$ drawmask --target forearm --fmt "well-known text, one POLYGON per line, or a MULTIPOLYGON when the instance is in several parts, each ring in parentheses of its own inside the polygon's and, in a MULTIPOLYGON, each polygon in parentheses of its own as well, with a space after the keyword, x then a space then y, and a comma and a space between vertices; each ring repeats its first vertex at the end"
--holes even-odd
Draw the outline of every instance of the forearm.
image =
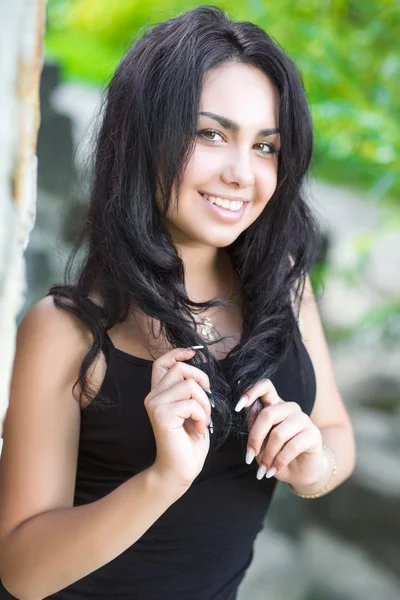
MULTIPOLYGON (((351 425, 341 426, 333 426, 321 428, 320 429, 324 445, 328 447, 334 455, 336 462, 336 475, 326 490, 322 495, 325 495, 340 485, 347 479, 348 479, 354 470, 356 451, 353 431, 351 425)), ((296 491, 303 494, 312 494, 320 492, 329 481, 332 473, 333 461, 327 452, 318 478, 313 484, 301 486, 297 485, 294 486, 296 491)))
POLYGON ((4 586, 15 596, 23 600, 36 600, 41 599, 62 589, 92 572, 112 560, 137 541, 149 528, 179 497, 175 490, 168 489, 151 468, 135 476, 101 499, 90 504, 77 507, 53 510, 33 517, 19 526, 1 542, 1 576, 4 586))

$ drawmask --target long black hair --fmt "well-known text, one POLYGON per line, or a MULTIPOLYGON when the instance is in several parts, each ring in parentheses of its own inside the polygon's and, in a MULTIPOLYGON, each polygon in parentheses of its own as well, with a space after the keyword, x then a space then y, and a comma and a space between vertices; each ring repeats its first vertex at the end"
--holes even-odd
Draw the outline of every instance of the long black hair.
POLYGON ((173 348, 205 344, 195 327, 192 311, 224 305, 222 301, 195 303, 188 298, 184 283, 184 265, 162 221, 171 201, 177 201, 183 171, 196 142, 199 103, 204 77, 209 70, 230 62, 247 64, 263 71, 279 91, 280 149, 276 190, 260 215, 227 249, 241 287, 243 303, 243 332, 239 344, 229 352, 228 369, 224 371, 207 347, 192 362, 208 373, 216 403, 216 411, 220 441, 224 440, 232 428, 243 433, 246 418, 233 412, 233 404, 261 378, 270 377, 289 348, 298 325, 296 310, 301 300, 306 275, 316 259, 319 241, 317 226, 302 196, 301 190, 311 161, 313 139, 311 118, 301 78, 293 62, 273 39, 255 24, 230 20, 225 12, 215 6, 200 6, 156 25, 141 34, 122 59, 108 87, 102 122, 96 144, 93 181, 88 216, 81 234, 67 264, 64 284, 53 286, 49 291, 57 305, 78 316, 91 331, 93 343, 83 361, 75 388, 79 384, 81 394, 98 403, 87 376, 88 368, 104 347, 104 332, 126 319, 132 309, 137 308, 160 324, 162 332, 173 348), (72 265, 83 249, 84 259, 75 278, 71 276, 72 265), (161 192, 163 210, 157 207, 155 200, 157 190, 161 192), (101 307, 88 296, 97 292, 102 301, 101 307), (176 198, 171 200, 173 182, 178 184, 176 198))

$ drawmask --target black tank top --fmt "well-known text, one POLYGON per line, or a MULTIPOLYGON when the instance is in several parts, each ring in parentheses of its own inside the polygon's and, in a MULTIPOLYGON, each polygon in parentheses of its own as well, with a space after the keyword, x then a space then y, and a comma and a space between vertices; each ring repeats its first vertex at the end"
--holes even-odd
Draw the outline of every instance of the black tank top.
MULTIPOLYGON (((250 466, 245 463, 245 441, 231 434, 217 451, 211 446, 202 471, 185 494, 177 501, 126 551, 99 569, 50 597, 59 600, 108 600, 113 597, 123 600, 234 600, 239 586, 253 557, 253 543, 261 529, 277 480, 264 478, 260 481, 256 479, 258 465, 255 459, 250 466)), ((78 462, 74 505, 81 505, 100 499, 128 479, 153 464, 156 454, 154 434, 143 402, 150 389, 152 362, 129 354, 114 347, 107 337, 107 369, 101 388, 112 400, 109 406, 96 407, 96 402, 82 410, 78 462)), ((299 334, 296 332, 293 343, 280 367, 271 378, 281 398, 298 403, 306 414, 310 415, 314 404, 316 387, 313 366, 299 334)))

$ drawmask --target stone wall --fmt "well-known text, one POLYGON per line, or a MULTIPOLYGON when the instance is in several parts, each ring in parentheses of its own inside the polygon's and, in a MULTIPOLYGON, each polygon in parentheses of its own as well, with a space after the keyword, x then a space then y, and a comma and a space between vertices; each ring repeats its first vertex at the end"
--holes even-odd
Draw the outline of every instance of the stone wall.
POLYGON ((36 174, 37 170, 36 141, 39 122, 39 84, 42 65, 42 46, 45 18, 45 0, 15 0, 0 3, 1 34, 0 39, 0 111, 1 115, 0 126, 1 149, 0 154, 0 330, 1 334, 0 355, 0 432, 8 401, 11 372, 15 349, 16 319, 23 302, 26 288, 23 252, 28 244, 29 235, 34 225, 36 208, 36 174))

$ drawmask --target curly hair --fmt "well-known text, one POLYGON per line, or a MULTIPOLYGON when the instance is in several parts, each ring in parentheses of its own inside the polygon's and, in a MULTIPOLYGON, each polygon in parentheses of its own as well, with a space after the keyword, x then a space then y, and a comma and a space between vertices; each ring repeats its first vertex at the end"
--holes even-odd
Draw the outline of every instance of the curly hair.
POLYGON ((233 414, 232 404, 260 379, 271 376, 285 356, 298 326, 298 312, 306 276, 316 260, 319 246, 319 234, 315 220, 302 195, 303 184, 311 162, 313 141, 312 123, 301 77, 294 63, 271 37, 254 23, 231 21, 225 12, 214 6, 200 6, 160 23, 141 33, 122 59, 108 86, 101 127, 96 140, 93 177, 88 215, 78 240, 68 260, 63 284, 53 286, 49 291, 56 305, 78 316, 91 331, 93 343, 82 363, 77 383, 82 393, 93 402, 100 401, 90 386, 86 373, 104 345, 104 332, 126 319, 134 307, 160 323, 161 331, 173 348, 204 344, 197 331, 192 311, 227 305, 218 299, 196 304, 188 298, 184 283, 184 265, 162 221, 172 200, 172 185, 177 182, 177 202, 183 171, 195 146, 200 99, 205 73, 225 63, 241 63, 259 68, 278 89, 281 148, 279 156, 276 189, 260 215, 227 249, 241 287, 243 300, 243 329, 240 341, 229 353, 228 369, 224 372, 206 344, 204 355, 195 357, 192 361, 209 375, 214 396, 221 444, 232 429, 242 434, 245 430, 245 416, 233 414), (71 272, 77 256, 81 251, 85 257, 74 277, 71 272), (95 290, 103 304, 98 307, 89 297, 95 290), (161 210, 155 201, 156 190, 161 190, 161 210))

